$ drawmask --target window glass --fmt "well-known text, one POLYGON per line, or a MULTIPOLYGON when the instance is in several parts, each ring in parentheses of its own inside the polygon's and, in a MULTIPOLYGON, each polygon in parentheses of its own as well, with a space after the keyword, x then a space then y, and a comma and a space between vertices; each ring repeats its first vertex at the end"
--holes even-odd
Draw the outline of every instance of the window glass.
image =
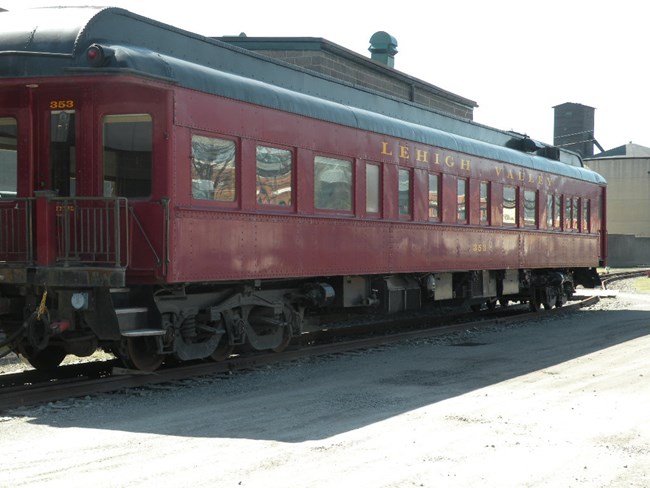
POLYGON ((457 219, 458 223, 467 223, 467 180, 463 179, 457 179, 457 219))
POLYGON ((536 226, 537 222, 536 218, 537 210, 537 192, 532 190, 524 190, 524 224, 527 226, 536 226))
POLYGON ((572 226, 573 203, 573 199, 569 197, 564 197, 565 208, 564 227, 565 230, 571 230, 572 226))
POLYGON ((379 166, 372 164, 366 164, 366 213, 379 213, 380 175, 379 166))
POLYGON ((480 224, 489 224, 490 217, 489 212, 490 205, 489 198, 489 182, 481 182, 480 185, 479 213, 480 224))
POLYGON ((18 159, 17 154, 17 121, 13 118, 0 118, 0 198, 14 198, 17 194, 17 163, 18 159))
POLYGON ((554 216, 553 214, 554 210, 554 195, 550 194, 547 194, 547 226, 548 230, 553 228, 554 216))
POLYGON ((342 160, 326 157, 316 156, 314 162, 314 204, 316 208, 321 209, 352 211, 352 163, 347 160, 342 160))
POLYGON ((561 195, 554 195, 554 199, 553 228, 556 229, 561 229, 562 216, 561 209, 562 199, 561 195))
POLYGON ((582 232, 590 232, 590 200, 583 198, 582 203, 582 232))
POLYGON ((580 209, 579 203, 579 199, 576 197, 573 198, 572 209, 571 228, 577 231, 578 229, 578 224, 579 222, 578 217, 579 207, 580 209))
POLYGON ((74 196, 76 192, 76 116, 75 110, 59 110, 50 112, 50 156, 51 178, 51 189, 56 191, 59 196, 74 196))
POLYGON ((439 189, 439 176, 436 174, 429 174, 429 200, 428 211, 430 220, 439 220, 439 204, 440 206, 439 197, 440 194, 439 189))
POLYGON ((517 225, 517 208, 516 187, 506 186, 503 189, 503 225, 517 225))
POLYGON ((261 146, 257 146, 256 151, 256 177, 257 181, 256 192, 256 196, 258 203, 268 205, 275 205, 288 206, 292 204, 292 152, 288 150, 270 147, 261 146))
POLYGON ((236 198, 236 145, 233 141, 197 135, 192 135, 192 166, 191 170, 192 178, 192 197, 196 199, 204 199, 233 202, 236 198))
POLYGON ((399 216, 407 216, 411 215, 411 172, 406 169, 400 169, 399 172, 398 194, 399 198, 399 216))
POLYGON ((109 115, 104 117, 103 134, 103 170, 104 196, 137 197, 143 197, 151 195, 152 163, 152 117, 147 114, 130 114, 128 115, 109 115))

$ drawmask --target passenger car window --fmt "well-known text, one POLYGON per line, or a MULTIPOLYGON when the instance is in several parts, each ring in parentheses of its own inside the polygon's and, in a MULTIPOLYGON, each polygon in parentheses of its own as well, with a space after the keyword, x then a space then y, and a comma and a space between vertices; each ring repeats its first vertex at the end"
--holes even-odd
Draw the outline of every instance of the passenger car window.
POLYGON ((467 223, 467 180, 463 179, 457 179, 457 223, 467 223))
POLYGON ((429 195, 428 198, 429 202, 428 207, 429 220, 435 221, 439 220, 440 203, 439 198, 440 193, 439 188, 439 176, 436 174, 429 174, 428 191, 429 195))
POLYGON ((524 224, 527 226, 537 226, 537 192, 532 190, 524 190, 524 224))
POLYGON ((380 167, 374 164, 366 163, 366 213, 379 213, 380 209, 379 205, 380 185, 380 167))
POLYGON ((590 232, 590 200, 583 198, 582 201, 582 231, 587 233, 590 232))
POLYGON ((399 172, 398 193, 399 205, 399 216, 411 216, 411 171, 404 169, 400 169, 399 172))
POLYGON ((129 114, 125 115, 108 115, 104 117, 103 128, 103 168, 104 196, 139 197, 145 197, 151 195, 152 181, 152 117, 147 114, 129 114))
POLYGON ((479 215, 480 224, 489 225, 490 221, 490 217, 489 210, 490 206, 489 195, 490 182, 481 182, 480 185, 479 215))
POLYGON ((512 226, 517 225, 517 198, 516 187, 506 186, 503 189, 503 218, 502 220, 504 225, 512 226))
POLYGON ((192 180, 192 197, 196 199, 202 199, 232 202, 236 200, 236 171, 237 167, 236 154, 236 146, 234 141, 197 135, 192 135, 192 146, 191 172, 192 180))
POLYGON ((264 146, 257 146, 256 151, 256 196, 258 204, 269 205, 289 206, 292 205, 292 188, 293 184, 292 177, 292 152, 288 150, 264 146))
POLYGON ((319 209, 352 211, 352 164, 350 161, 320 156, 316 156, 314 160, 314 206, 319 209))
POLYGON ((17 154, 18 149, 17 144, 17 121, 13 118, 0 118, 0 198, 14 198, 17 194, 17 163, 18 159, 17 154))
POLYGON ((562 199, 561 195, 554 195, 554 202, 553 225, 553 229, 561 229, 562 213, 561 211, 562 199))

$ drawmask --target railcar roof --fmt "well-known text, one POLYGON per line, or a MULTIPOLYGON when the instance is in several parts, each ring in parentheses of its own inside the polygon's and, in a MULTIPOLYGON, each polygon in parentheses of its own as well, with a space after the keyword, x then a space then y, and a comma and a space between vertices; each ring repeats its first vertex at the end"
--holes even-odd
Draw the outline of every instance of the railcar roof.
MULTIPOLYGON (((86 74, 90 71, 127 72, 164 79, 182 86, 290 112, 488 158, 601 184, 606 182, 600 175, 582 167, 579 155, 563 150, 559 151, 562 163, 536 154, 513 149, 528 138, 461 119, 365 89, 360 89, 343 82, 209 38, 178 29, 118 8, 84 7, 54 7, 0 13, 0 77, 30 77, 86 74), (86 51, 94 43, 113 49, 114 55, 110 65, 100 68, 90 68, 85 56, 86 51)), ((536 146, 542 153, 548 148, 536 142, 536 146)))

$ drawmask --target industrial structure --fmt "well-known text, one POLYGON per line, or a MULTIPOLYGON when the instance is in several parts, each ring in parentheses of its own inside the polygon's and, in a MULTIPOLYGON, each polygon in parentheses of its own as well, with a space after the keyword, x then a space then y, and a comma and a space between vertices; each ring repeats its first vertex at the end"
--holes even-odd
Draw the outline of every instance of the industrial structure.
POLYGON ((608 232, 608 262, 610 266, 619 267, 641 266, 650 264, 650 188, 650 148, 630 142, 612 149, 606 150, 599 144, 595 136, 595 108, 577 103, 564 103, 554 107, 554 145, 579 153, 584 159, 586 166, 602 175, 608 183, 608 196, 606 217, 608 232), (600 151, 595 154, 594 146, 600 151))
POLYGON ((608 259, 610 266, 620 267, 641 266, 650 264, 650 195, 650 148, 634 144, 630 143, 605 151, 585 160, 586 165, 603 176, 608 181, 607 222, 609 232, 608 241, 609 255, 608 259))

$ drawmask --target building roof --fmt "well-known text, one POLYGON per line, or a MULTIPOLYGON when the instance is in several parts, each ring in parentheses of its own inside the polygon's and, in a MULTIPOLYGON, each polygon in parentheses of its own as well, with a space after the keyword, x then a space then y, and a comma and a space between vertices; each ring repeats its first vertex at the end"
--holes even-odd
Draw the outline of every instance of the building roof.
POLYGON ((643 146, 630 142, 630 143, 605 151, 595 155, 588 159, 617 158, 637 158, 650 157, 650 147, 643 146))
POLYGON ((239 36, 229 36, 214 38, 221 41, 249 50, 257 52, 272 51, 317 51, 328 52, 342 58, 348 59, 367 69, 377 71, 410 84, 418 86, 429 92, 471 108, 479 107, 477 102, 446 90, 400 71, 334 43, 326 39, 311 37, 250 37, 241 35, 239 36))

